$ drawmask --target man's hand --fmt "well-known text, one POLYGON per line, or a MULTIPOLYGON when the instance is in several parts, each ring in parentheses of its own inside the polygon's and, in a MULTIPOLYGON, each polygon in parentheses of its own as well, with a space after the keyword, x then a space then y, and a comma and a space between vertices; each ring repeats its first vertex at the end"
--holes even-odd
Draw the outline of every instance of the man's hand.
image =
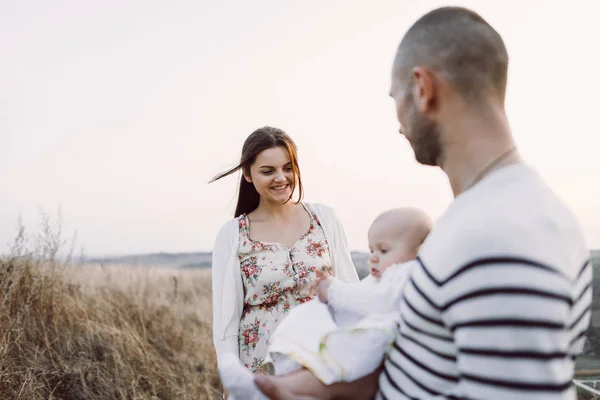
POLYGON ((295 395, 290 392, 286 390, 269 377, 265 375, 259 375, 255 377, 255 382, 258 387, 262 393, 272 400, 316 400, 318 399, 313 397, 300 395, 295 395))
POLYGON ((302 370, 283 377, 270 377, 266 375, 256 375, 254 379, 256 385, 265 396, 272 400, 307 400, 330 399, 346 399, 350 398, 360 400, 364 400, 373 399, 377 392, 379 375, 381 368, 360 379, 350 382, 340 382, 326 385, 321 382, 308 370, 302 370), (310 393, 308 394, 298 394, 296 393, 310 393))

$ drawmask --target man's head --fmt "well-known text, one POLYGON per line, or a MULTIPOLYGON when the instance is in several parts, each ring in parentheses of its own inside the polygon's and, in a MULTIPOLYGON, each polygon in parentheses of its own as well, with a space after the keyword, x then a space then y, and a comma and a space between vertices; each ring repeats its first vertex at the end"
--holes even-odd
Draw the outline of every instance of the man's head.
POLYGON ((490 105, 503 107, 507 82, 508 54, 501 37, 486 21, 473 11, 457 7, 443 7, 432 11, 420 18, 406 33, 400 44, 394 61, 390 94, 395 100, 398 119, 401 125, 401 131, 413 147, 417 161, 426 165, 438 166, 442 163, 444 143, 448 138, 443 137, 445 121, 449 118, 461 118, 461 115, 455 115, 457 110, 472 109, 483 109, 490 105))
POLYGON ((432 228, 432 221, 426 213, 419 209, 415 208, 404 207, 385 211, 374 220, 368 232, 368 237, 370 252, 369 265, 370 273, 377 278, 391 265, 406 262, 416 258, 418 250, 432 228))

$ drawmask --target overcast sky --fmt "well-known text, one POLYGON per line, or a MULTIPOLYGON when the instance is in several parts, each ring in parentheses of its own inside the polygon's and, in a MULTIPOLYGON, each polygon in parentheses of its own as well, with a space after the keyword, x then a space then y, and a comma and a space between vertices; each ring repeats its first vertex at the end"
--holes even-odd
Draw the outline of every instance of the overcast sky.
MULTIPOLYGON (((78 242, 88 255, 211 250, 216 231, 234 213, 237 178, 233 177, 208 185, 211 176, 236 163, 244 138, 259 126, 272 125, 286 130, 298 144, 307 201, 331 204, 342 219, 352 249, 367 250, 367 227, 380 210, 401 205, 419 206, 437 218, 453 198, 447 181, 441 170, 417 165, 408 143, 399 135, 393 102, 388 96, 391 62, 402 35, 419 16, 443 3, 436 1, 206 1, 52 1, 2 0, 0 8, 0 253, 7 250, 20 214, 29 228, 36 229, 40 207, 54 217, 60 206, 66 233, 78 231, 78 242)), ((579 217, 591 248, 600 248, 600 133, 598 126, 600 82, 600 30, 597 18, 600 7, 592 1, 520 1, 518 7, 494 0, 476 0, 457 3, 474 9, 490 22, 504 38, 510 57, 507 109, 517 144, 527 161, 535 167, 579 217)))

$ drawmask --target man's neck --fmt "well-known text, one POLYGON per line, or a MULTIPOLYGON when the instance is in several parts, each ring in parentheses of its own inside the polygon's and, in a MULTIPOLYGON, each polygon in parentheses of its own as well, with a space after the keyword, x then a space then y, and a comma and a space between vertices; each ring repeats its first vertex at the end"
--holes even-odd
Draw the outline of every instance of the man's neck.
POLYGON ((453 118, 450 123, 445 124, 443 138, 453 138, 443 142, 443 158, 441 167, 448 176, 453 193, 455 197, 462 193, 493 171, 504 166, 523 162, 516 150, 508 122, 503 110, 491 110, 483 111, 479 109, 477 113, 463 114, 462 118, 453 118))

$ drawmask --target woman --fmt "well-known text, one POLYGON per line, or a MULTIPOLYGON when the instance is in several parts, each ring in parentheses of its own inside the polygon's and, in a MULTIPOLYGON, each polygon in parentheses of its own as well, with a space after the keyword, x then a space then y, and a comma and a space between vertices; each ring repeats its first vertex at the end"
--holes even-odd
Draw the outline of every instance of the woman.
POLYGON ((265 127, 254 131, 244 142, 240 163, 236 167, 213 178, 212 182, 238 171, 242 171, 235 217, 223 225, 217 236, 213 252, 212 271, 213 295, 213 338, 218 360, 224 354, 230 352, 238 355, 245 366, 255 372, 263 372, 263 362, 271 334, 279 322, 291 308, 312 298, 309 288, 319 273, 327 273, 349 282, 358 282, 358 277, 351 259, 342 225, 331 208, 323 205, 302 203, 303 191, 295 144, 285 132, 277 128, 265 127), (299 200, 291 201, 297 188, 299 200))

